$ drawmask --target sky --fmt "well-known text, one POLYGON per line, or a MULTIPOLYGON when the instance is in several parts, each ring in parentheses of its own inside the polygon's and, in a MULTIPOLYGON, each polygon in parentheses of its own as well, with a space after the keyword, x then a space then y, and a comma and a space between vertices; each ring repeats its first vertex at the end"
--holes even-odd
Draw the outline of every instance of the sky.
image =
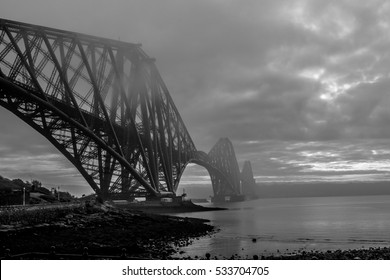
MULTIPOLYGON (((1 0, 0 17, 8 19, 73 31, 135 43, 141 43, 145 52, 156 59, 156 64, 197 148, 207 153, 220 137, 227 137, 233 142, 240 167, 246 159, 252 162, 253 171, 257 182, 346 181, 384 181, 390 179, 390 16, 390 1, 372 1, 347 0, 327 1, 317 0, 199 0, 195 1, 175 0, 76 0, 61 1, 57 0, 1 0)), ((83 180, 71 165, 44 139, 6 110, 0 107, 0 175, 28 180, 37 179, 48 185, 60 185, 72 191, 91 191, 83 180)), ((207 173, 202 167, 190 166, 183 179, 183 185, 210 183, 207 173)))

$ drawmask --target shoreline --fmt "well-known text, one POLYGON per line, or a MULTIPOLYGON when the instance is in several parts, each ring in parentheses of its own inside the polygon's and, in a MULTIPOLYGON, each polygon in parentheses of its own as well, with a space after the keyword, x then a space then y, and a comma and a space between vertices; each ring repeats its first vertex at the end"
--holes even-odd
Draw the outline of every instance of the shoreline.
POLYGON ((119 256, 125 251, 128 258, 143 259, 167 259, 181 248, 191 243, 193 239, 212 234, 216 229, 207 223, 209 220, 161 215, 133 210, 117 209, 111 206, 95 204, 70 208, 57 208, 30 210, 15 210, 10 213, 0 213, 0 236, 1 258, 18 254, 38 252, 49 253, 55 248, 56 254, 78 254, 80 258, 87 247, 89 255, 119 256), (11 220, 7 220, 11 216, 11 220))
POLYGON ((183 248, 199 238, 209 238, 219 230, 208 224, 208 220, 202 219, 181 217, 145 212, 133 209, 119 209, 109 206, 96 204, 87 206, 75 206, 71 208, 60 208, 38 209, 32 211, 14 210, 12 214, 15 220, 5 221, 6 215, 0 212, 0 244, 1 248, 0 259, 6 259, 19 254, 28 253, 37 253, 14 258, 19 259, 85 259, 85 248, 88 248, 89 258, 96 259, 216 259, 288 260, 390 260, 390 247, 374 247, 358 249, 314 250, 309 251, 299 250, 289 253, 266 255, 240 256, 236 254, 232 256, 214 256, 212 252, 196 257, 180 257, 183 248), (49 255, 55 248, 56 255, 49 255))
POLYGON ((160 204, 162 203, 154 204, 140 203, 114 204, 116 208, 121 209, 133 210, 137 211, 141 211, 145 213, 163 214, 180 213, 193 212, 216 211, 220 211, 227 210, 227 208, 219 207, 214 207, 197 205, 190 201, 185 203, 175 204, 160 204))

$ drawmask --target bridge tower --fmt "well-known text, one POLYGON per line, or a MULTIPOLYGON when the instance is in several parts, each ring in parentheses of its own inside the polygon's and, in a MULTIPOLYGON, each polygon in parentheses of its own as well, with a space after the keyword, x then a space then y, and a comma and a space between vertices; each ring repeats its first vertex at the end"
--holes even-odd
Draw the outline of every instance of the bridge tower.
POLYGON ((253 174, 251 163, 250 161, 245 161, 243 167, 241 174, 242 193, 247 197, 249 197, 253 198, 257 197, 256 190, 257 185, 256 184, 253 174))
POLYGON ((241 186, 240 173, 238 164, 233 146, 231 142, 228 138, 221 138, 210 151, 208 155, 209 155, 212 165, 215 166, 218 170, 222 170, 227 175, 223 177, 215 172, 210 172, 211 179, 214 193, 213 201, 234 201, 243 200, 244 196, 242 195, 241 186))

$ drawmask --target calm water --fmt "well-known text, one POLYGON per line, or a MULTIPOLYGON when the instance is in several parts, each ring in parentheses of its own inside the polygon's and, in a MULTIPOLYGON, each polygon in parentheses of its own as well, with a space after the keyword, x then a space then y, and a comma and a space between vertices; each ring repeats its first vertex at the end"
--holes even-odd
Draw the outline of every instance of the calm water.
POLYGON ((287 253, 302 249, 309 250, 318 250, 377 247, 390 246, 390 195, 382 196, 334 197, 264 199, 227 204, 223 204, 230 210, 177 214, 177 216, 183 216, 209 219, 220 231, 211 237, 200 238, 194 241, 192 245, 183 248, 180 256, 203 256, 208 252, 215 256, 222 256, 229 257, 235 254, 244 257, 256 254, 266 255, 270 254, 287 253), (256 242, 252 242, 255 237, 256 242))

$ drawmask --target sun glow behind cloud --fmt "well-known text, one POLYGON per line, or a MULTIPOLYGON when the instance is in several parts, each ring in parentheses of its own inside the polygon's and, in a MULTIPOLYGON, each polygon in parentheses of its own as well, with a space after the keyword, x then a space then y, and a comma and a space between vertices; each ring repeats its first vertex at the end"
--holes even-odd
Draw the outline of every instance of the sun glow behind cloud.
POLYGON ((298 166, 303 167, 303 172, 355 172, 380 172, 384 171, 386 172, 390 172, 390 160, 376 160, 366 161, 368 160, 360 161, 347 161, 339 160, 337 161, 318 162, 312 161, 291 161, 288 163, 298 166))
POLYGON ((327 181, 331 182, 340 181, 385 181, 390 179, 390 149, 387 140, 351 140, 347 141, 328 141, 324 142, 316 141, 306 142, 278 141, 272 142, 265 141, 258 144, 256 148, 260 150, 258 158, 250 158, 255 170, 261 170, 255 178, 260 182, 312 182, 319 181, 323 182, 327 181))

